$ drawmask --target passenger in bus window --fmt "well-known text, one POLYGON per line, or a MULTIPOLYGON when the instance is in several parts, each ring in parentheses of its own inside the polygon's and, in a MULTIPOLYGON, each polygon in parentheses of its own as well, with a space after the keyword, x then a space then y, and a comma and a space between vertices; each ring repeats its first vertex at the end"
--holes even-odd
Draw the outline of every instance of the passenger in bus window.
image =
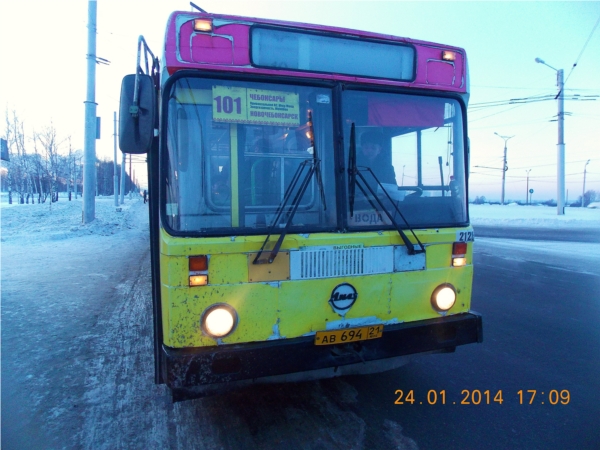
POLYGON ((218 206, 223 206, 229 204, 231 195, 230 178, 230 172, 229 161, 228 158, 226 164, 216 168, 217 170, 212 179, 213 182, 212 187, 213 202, 218 206))
POLYGON ((264 138, 258 138, 252 147, 253 152, 256 153, 270 153, 270 147, 268 139, 264 138))
MULTIPOLYGON (((382 152, 384 141, 383 135, 377 131, 368 131, 361 134, 360 145, 360 150, 357 154, 357 166, 369 167, 380 183, 396 184, 396 178, 394 168, 390 162, 384 158, 382 152)), ((376 189, 376 184, 371 174, 362 172, 369 184, 376 189)))

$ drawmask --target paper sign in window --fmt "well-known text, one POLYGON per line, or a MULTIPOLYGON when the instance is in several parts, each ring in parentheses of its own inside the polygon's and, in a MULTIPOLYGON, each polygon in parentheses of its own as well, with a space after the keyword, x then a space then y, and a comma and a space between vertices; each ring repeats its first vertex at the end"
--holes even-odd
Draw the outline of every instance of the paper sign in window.
POLYGON ((252 89, 237 87, 213 86, 212 90, 213 102, 213 121, 261 125, 267 125, 297 127, 300 123, 300 117, 299 98, 298 94, 289 92, 252 89))

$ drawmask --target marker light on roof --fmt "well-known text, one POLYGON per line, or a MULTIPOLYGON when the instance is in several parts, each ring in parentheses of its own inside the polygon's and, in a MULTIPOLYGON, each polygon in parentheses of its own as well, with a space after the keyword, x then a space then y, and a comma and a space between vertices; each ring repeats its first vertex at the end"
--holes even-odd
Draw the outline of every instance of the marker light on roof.
POLYGON ((212 21, 208 19, 195 19, 194 22, 194 30, 200 32, 212 32, 212 21))
POLYGON ((455 61, 456 57, 456 52, 452 51, 443 51, 442 54, 442 60, 449 61, 455 61))

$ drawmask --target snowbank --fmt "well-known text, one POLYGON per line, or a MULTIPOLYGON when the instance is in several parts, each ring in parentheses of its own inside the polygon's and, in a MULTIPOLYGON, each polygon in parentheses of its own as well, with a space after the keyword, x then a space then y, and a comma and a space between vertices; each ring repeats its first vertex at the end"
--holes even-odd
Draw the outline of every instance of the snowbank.
POLYGON ((507 226, 529 228, 594 228, 600 230, 600 209, 588 208, 565 208, 565 214, 558 216, 556 207, 542 206, 521 206, 515 205, 470 205, 470 213, 471 223, 475 226, 507 226))
POLYGON ((89 224, 82 224, 82 198, 70 201, 64 197, 52 204, 48 201, 42 204, 16 204, 8 205, 6 194, 2 193, 1 201, 0 216, 1 229, 0 233, 2 242, 10 242, 18 239, 39 240, 57 240, 84 235, 97 235, 110 236, 125 228, 129 229, 134 226, 130 218, 129 210, 131 206, 142 201, 138 196, 130 200, 126 196, 124 204, 117 208, 114 204, 114 197, 96 197, 95 206, 95 220, 89 224))
MULTIPOLYGON (((14 205, 8 205, 6 193, 0 195, 1 237, 3 242, 23 238, 39 240, 44 239, 57 240, 89 234, 109 236, 124 228, 133 228, 135 224, 131 223, 129 211, 131 206, 142 201, 137 195, 131 200, 126 196, 124 204, 118 208, 114 206, 114 197, 95 197, 96 220, 89 224, 82 224, 82 198, 70 201, 63 197, 56 203, 14 205)), ((575 228, 600 229, 600 208, 565 208, 565 215, 558 216, 556 207, 538 206, 521 206, 516 205, 470 205, 471 223, 475 226, 501 226, 535 228, 575 228)))

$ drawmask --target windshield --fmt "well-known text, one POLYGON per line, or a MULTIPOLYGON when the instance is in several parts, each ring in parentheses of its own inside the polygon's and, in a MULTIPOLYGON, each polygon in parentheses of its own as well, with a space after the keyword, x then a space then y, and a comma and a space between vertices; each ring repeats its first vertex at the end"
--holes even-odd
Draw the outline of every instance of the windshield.
POLYGON ((319 155, 322 192, 316 177, 311 177, 303 196, 297 200, 297 210, 289 229, 296 232, 310 232, 336 229, 336 219, 332 111, 331 90, 323 88, 226 80, 216 80, 197 78, 180 78, 172 85, 168 99, 166 154, 165 158, 167 167, 165 216, 169 227, 176 232, 212 234, 265 234, 289 188, 292 199, 301 186, 293 181, 295 176, 305 177, 314 161, 315 148, 319 155))
POLYGON ((285 226, 285 233, 309 233, 329 231, 455 226, 467 223, 465 157, 462 105, 457 100, 449 98, 341 89, 341 118, 334 117, 332 89, 324 87, 188 77, 175 78, 165 96, 166 139, 162 143, 164 202, 162 206, 165 226, 176 235, 213 235, 276 234, 285 226), (334 123, 341 123, 344 145, 336 151, 334 145, 334 123), (353 176, 349 176, 351 145, 355 156, 353 176))
POLYGON ((355 147, 357 174, 345 182, 349 188, 347 220, 350 229, 367 227, 386 228, 391 222, 385 208, 402 227, 450 226, 466 222, 466 190, 462 111, 460 103, 453 99, 373 92, 344 91, 342 101, 345 150, 345 160, 350 167, 350 148, 353 141, 355 147), (351 129, 354 124, 354 138, 351 140, 351 129), (405 218, 408 225, 400 218, 400 214, 405 218))

